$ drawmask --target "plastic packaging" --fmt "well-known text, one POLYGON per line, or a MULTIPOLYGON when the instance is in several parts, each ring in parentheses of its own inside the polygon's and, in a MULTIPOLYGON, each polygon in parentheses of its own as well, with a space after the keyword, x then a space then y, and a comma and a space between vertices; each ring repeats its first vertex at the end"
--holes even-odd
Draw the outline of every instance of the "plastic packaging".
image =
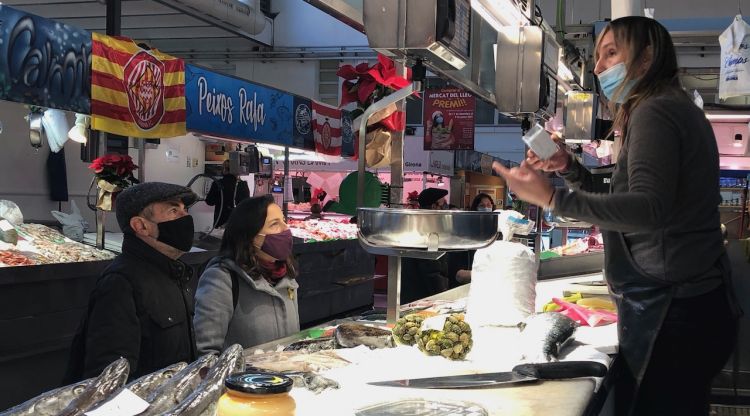
POLYGON ((292 389, 293 381, 289 378, 282 375, 267 373, 242 373, 229 376, 224 383, 228 390, 220 398, 217 405, 217 416, 291 416, 295 414, 296 404, 294 400, 288 393, 292 389))
POLYGON ((742 96, 750 94, 750 49, 746 48, 750 41, 750 26, 744 20, 741 15, 737 15, 730 26, 719 36, 719 41, 721 49, 721 62, 719 82, 719 98, 724 99, 735 96, 742 96))
POLYGON ((88 223, 83 218, 79 209, 74 200, 71 200, 71 210, 70 214, 58 211, 51 211, 51 213, 62 225, 62 231, 65 236, 75 241, 82 242, 83 240, 84 233, 88 226, 88 223))
POLYGON ((557 298, 553 298, 553 302, 560 306, 560 310, 558 312, 572 319, 582 325, 591 326, 591 327, 600 326, 612 323, 617 322, 618 318, 617 313, 600 310, 591 310, 583 306, 564 301, 557 298))
POLYGON ((380 403, 366 408, 360 409, 355 412, 356 416, 428 416, 488 416, 487 410, 476 404, 468 402, 459 402, 437 401, 418 399, 406 399, 400 401, 385 403, 380 403))
POLYGON ((522 137, 523 140, 536 155, 542 160, 546 160, 553 156, 559 149, 558 145, 553 141, 549 133, 541 125, 537 123, 522 137))

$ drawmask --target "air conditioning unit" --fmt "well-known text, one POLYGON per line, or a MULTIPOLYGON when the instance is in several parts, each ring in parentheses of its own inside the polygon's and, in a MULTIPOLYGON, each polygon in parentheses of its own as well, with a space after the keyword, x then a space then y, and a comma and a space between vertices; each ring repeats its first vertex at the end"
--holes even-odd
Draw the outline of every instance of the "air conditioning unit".
POLYGON ((154 0, 158 2, 185 14, 246 38, 269 45, 273 44, 273 20, 263 14, 260 8, 260 0, 252 0, 245 2, 234 0, 154 0))

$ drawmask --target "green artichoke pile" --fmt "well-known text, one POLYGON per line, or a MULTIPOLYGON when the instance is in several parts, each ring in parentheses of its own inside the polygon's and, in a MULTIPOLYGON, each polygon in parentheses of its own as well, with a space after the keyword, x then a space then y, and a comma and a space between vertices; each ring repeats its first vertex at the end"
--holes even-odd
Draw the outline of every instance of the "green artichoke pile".
POLYGON ((457 360, 464 359, 473 346, 471 327, 465 322, 463 314, 452 314, 446 319, 442 330, 426 329, 421 328, 423 317, 415 315, 408 315, 398 320, 393 330, 393 337, 396 342, 403 345, 412 345, 416 344, 419 350, 429 355, 440 355, 448 359, 457 360))

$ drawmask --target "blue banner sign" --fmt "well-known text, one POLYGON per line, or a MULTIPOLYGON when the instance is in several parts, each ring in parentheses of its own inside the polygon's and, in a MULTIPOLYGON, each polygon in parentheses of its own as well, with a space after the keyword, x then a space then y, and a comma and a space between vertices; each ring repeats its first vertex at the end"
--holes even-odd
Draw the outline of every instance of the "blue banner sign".
POLYGON ((89 114, 90 109, 91 34, 84 30, 27 13, 4 5, 0 4, 0 100, 4 100, 89 114))
POLYGON ((220 74, 192 65, 185 66, 186 123, 187 130, 226 138, 284 145, 292 145, 294 128, 293 96, 282 91, 252 83, 248 81, 220 74))

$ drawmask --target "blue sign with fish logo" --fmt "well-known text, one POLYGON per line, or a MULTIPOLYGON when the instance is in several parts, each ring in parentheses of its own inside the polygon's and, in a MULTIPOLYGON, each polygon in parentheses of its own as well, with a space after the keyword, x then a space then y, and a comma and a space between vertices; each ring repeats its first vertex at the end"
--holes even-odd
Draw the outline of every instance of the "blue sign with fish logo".
POLYGON ((11 8, 0 3, 0 100, 14 101, 21 103, 90 114, 90 100, 91 34, 87 31, 11 8))
POLYGON ((292 145, 295 125, 293 106, 293 96, 282 91, 237 78, 220 74, 192 65, 185 65, 186 130, 220 137, 285 145, 292 145))

